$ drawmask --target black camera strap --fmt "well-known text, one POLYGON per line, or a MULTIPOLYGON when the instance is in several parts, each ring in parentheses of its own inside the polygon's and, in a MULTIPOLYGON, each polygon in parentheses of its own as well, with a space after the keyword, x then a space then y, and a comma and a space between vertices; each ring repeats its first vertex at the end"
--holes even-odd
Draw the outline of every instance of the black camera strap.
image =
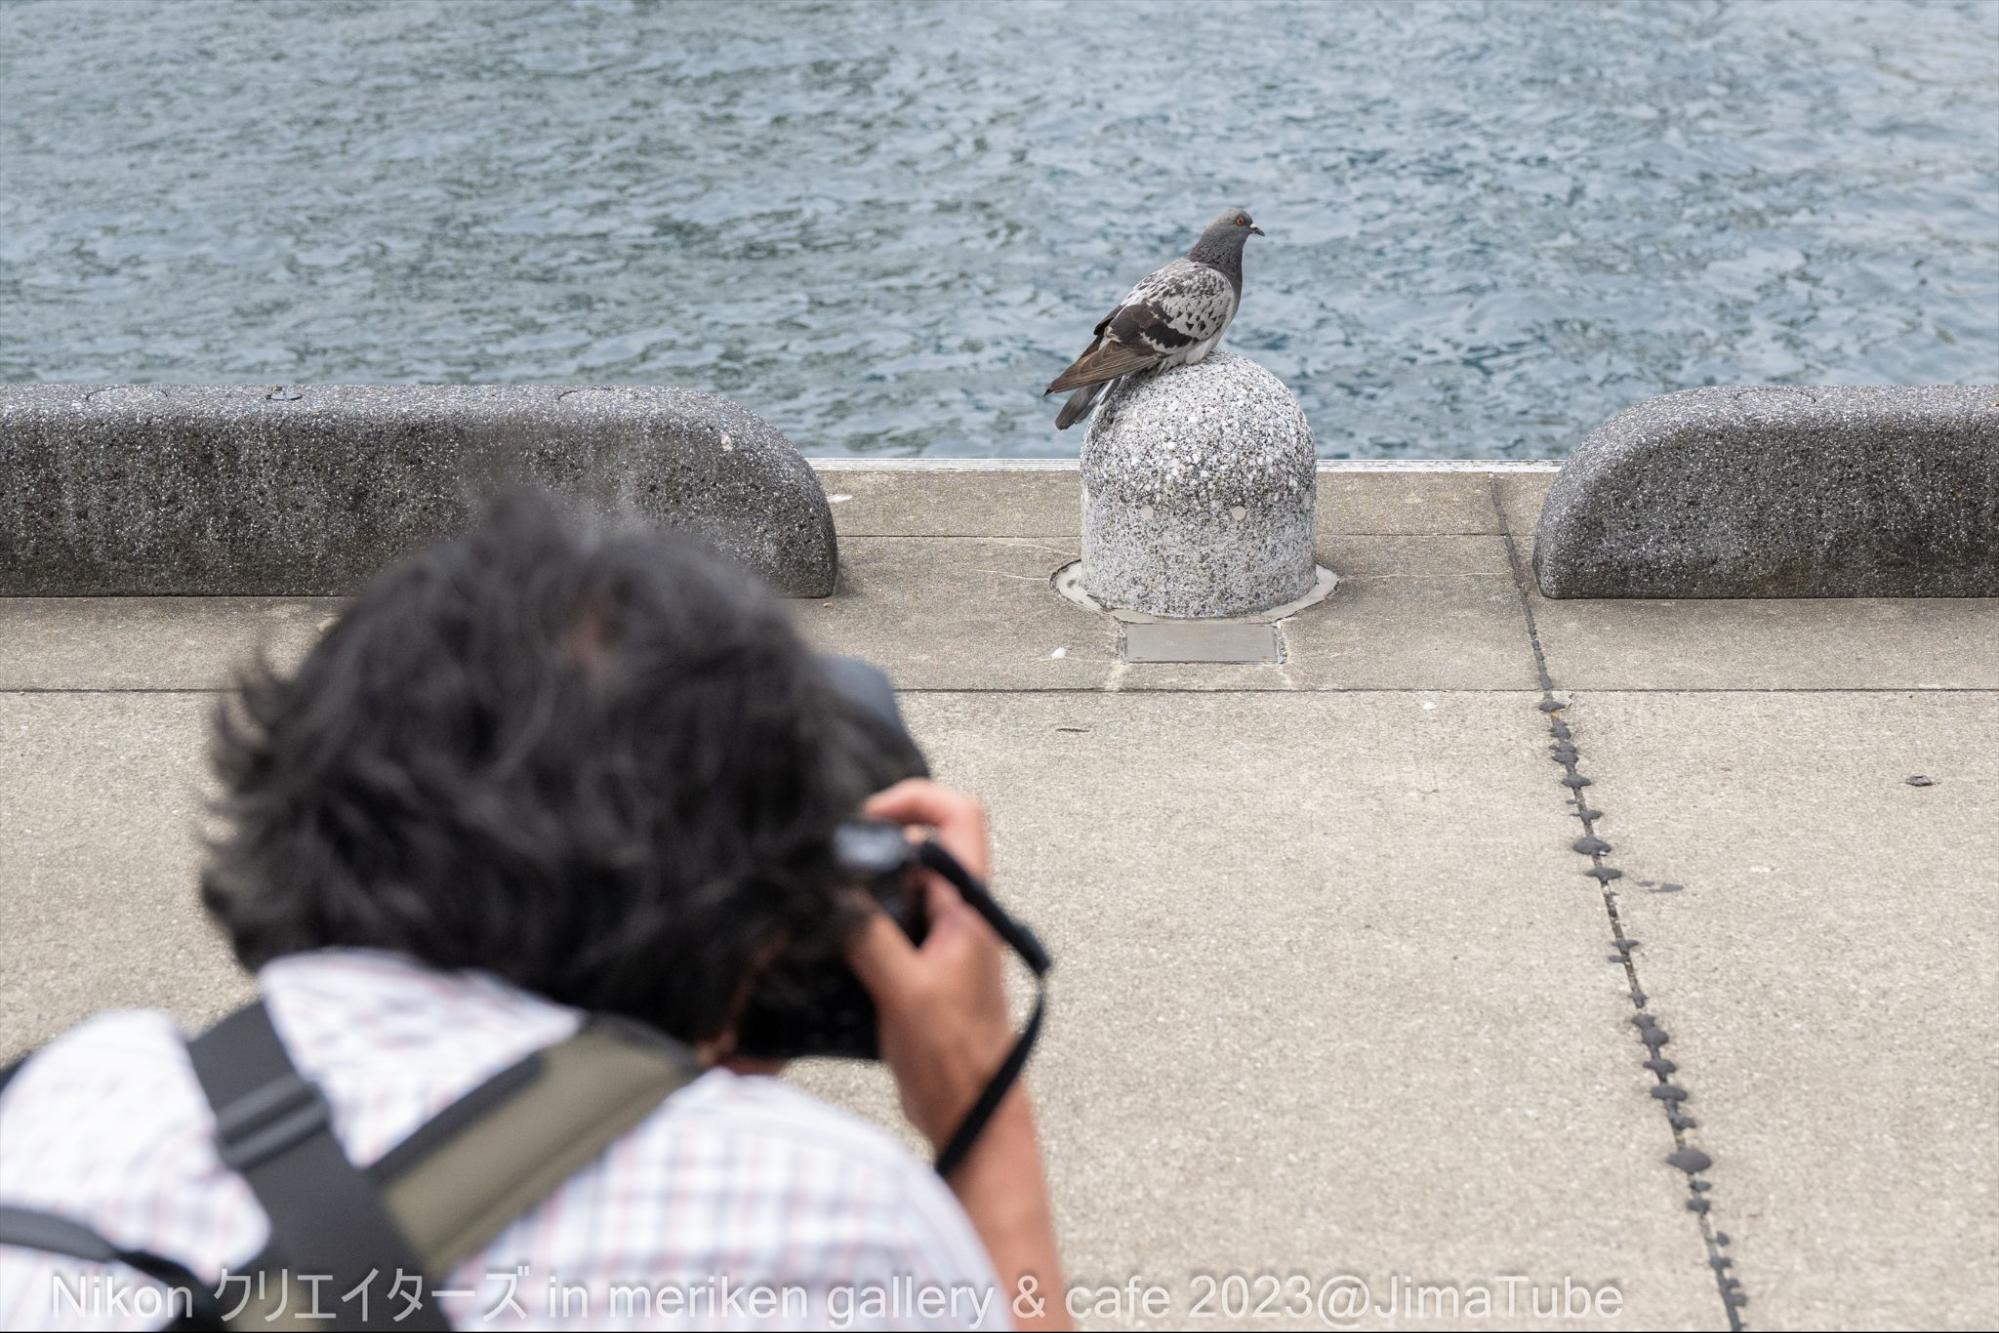
POLYGON ((935 1169, 940 1176, 949 1177, 963 1161, 1022 1072, 1040 1034, 1045 1008, 1047 975, 1053 964, 1044 946, 1029 928, 1015 920, 1002 909, 985 885, 948 852, 931 840, 917 848, 919 862, 951 883, 963 899, 1025 963, 1036 979, 1036 995, 1032 1012, 1007 1055, 936 1158, 935 1169))

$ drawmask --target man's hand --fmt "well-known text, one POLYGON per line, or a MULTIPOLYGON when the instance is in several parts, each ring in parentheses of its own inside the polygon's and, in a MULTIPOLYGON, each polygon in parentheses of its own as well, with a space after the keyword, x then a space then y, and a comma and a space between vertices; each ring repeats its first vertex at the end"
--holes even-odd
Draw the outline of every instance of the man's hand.
MULTIPOLYGON (((1001 943, 988 925, 942 877, 924 871, 929 928, 922 946, 913 946, 897 925, 879 910, 850 947, 848 959, 878 1007, 880 1051, 896 1080, 904 1113, 940 1152, 1005 1058, 1013 1039, 1007 1008, 1001 943)), ((981 1238, 1001 1283, 1000 1295, 1019 1329, 1060 1329, 1070 1327, 1046 1186, 1032 1112, 1024 1085, 1016 1082, 948 1182, 981 1238)), ((909 780, 885 791, 866 804, 865 814, 928 832, 974 876, 987 879, 990 859, 984 810, 976 798, 921 780, 909 780)))
MULTIPOLYGON (((849 947, 849 962, 876 1002, 882 1057, 896 1079, 904 1112, 914 1126, 940 1151, 1005 1057, 1012 1041, 1004 980, 1002 945, 989 926, 942 877, 923 871, 929 928, 922 946, 914 946, 887 914, 877 912, 849 947)), ((984 811, 977 799, 924 780, 909 780, 878 795, 865 806, 866 815, 926 831, 976 877, 987 878, 990 859, 984 811)))

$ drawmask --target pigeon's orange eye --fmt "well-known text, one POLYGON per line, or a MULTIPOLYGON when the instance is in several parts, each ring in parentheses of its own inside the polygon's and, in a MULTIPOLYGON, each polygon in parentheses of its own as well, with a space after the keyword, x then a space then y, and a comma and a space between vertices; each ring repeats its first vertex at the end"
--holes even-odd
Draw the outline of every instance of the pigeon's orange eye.
POLYGON ((1249 218, 1245 215, 1238 215, 1235 220, 1235 225, 1240 226, 1249 226, 1249 218))

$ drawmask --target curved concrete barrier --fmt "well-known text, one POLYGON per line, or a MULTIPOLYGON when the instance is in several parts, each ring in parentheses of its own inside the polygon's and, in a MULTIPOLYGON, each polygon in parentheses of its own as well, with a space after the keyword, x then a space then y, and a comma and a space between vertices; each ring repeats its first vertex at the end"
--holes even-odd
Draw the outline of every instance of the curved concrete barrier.
POLYGON ((703 393, 648 387, 567 388, 551 386, 216 387, 38 385, 0 387, 0 595, 320 595, 354 593, 376 570, 464 528, 483 492, 515 482, 542 485, 606 511, 624 510, 698 534, 791 596, 826 596, 834 589, 837 555, 830 510, 814 471, 779 432, 732 401, 703 393))
POLYGON ((1598 427, 1563 466, 1541 510, 1533 563, 1541 589, 1550 598, 1999 597, 1999 387, 1700 388, 1647 400, 1598 427))

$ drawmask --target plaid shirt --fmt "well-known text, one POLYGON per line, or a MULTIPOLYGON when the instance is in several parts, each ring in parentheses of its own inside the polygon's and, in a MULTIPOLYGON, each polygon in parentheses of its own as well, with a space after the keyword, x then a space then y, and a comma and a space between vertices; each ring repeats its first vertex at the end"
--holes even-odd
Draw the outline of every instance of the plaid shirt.
MULTIPOLYGON (((714 1070, 689 1084, 434 1289, 453 1327, 1009 1327, 1007 1304, 968 1220, 936 1176, 883 1133, 777 1080, 714 1070)), ((119 1244, 176 1259, 213 1287, 226 1313, 249 1293, 240 1271, 266 1245, 267 1221, 246 1185, 216 1159, 212 1119, 174 1023, 160 1012, 102 1014, 38 1051, 0 1098, 0 1202, 61 1213, 119 1244)), ((328 1096, 336 1134, 354 1162, 369 1164, 486 1077, 576 1030, 580 1015, 483 975, 438 973, 386 954, 333 950, 277 960, 259 974, 261 992, 295 1062, 328 1096)), ((166 1322, 159 1286, 127 1270, 0 1246, 0 1328, 152 1328, 166 1322)), ((293 1290, 293 1311, 332 1310, 339 1293, 293 1290)))

